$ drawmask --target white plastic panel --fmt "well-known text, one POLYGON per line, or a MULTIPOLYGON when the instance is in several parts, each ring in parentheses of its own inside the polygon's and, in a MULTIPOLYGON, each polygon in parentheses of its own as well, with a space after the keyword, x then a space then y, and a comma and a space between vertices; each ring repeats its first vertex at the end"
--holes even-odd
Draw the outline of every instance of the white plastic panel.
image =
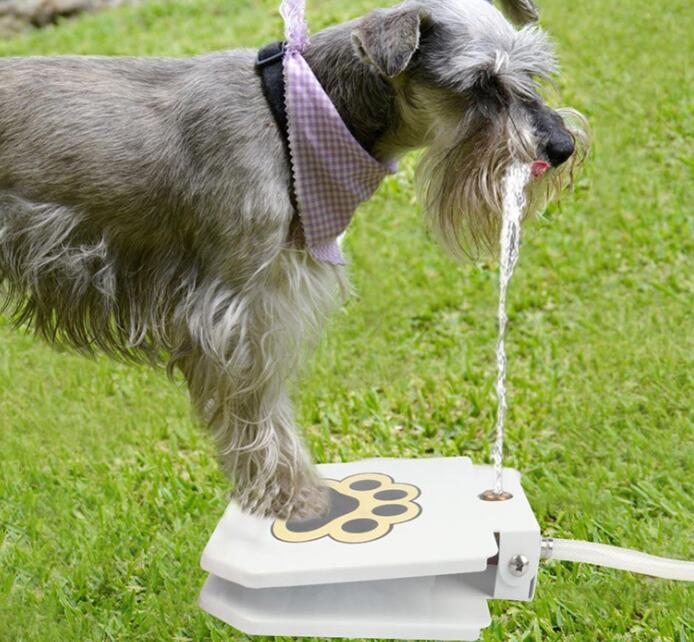
MULTIPOLYGON (((533 596, 540 554, 541 535, 539 526, 521 485, 521 477, 517 470, 504 469, 504 490, 513 494, 513 499, 503 502, 483 502, 483 513, 488 529, 499 534, 499 549, 495 584, 492 594, 495 599, 510 599, 524 601, 529 601, 533 596), (515 555, 523 555, 528 561, 527 571, 520 577, 514 576, 510 570, 509 562, 515 555)), ((470 490, 472 494, 478 494, 493 487, 495 476, 493 466, 473 466, 473 484, 470 490)))
POLYGON ((394 638, 401 639, 477 640, 482 629, 491 623, 484 592, 476 587, 470 576, 448 575, 444 576, 271 589, 249 589, 213 576, 208 577, 201 594, 200 606, 206 611, 238 629, 252 635, 276 635, 298 637, 394 638))
MULTIPOLYGON (((381 482, 380 488, 358 492, 361 512, 344 515, 334 522, 339 528, 315 530, 317 538, 311 541, 281 541, 273 532, 273 521, 244 515, 233 502, 228 508, 204 551, 201 564, 206 571, 232 582, 251 588, 262 588, 378 580, 484 571, 487 559, 498 553, 493 529, 486 518, 490 505, 477 499, 472 463, 468 458, 433 458, 416 460, 375 459, 351 463, 320 465, 319 471, 323 477, 339 481, 356 475, 363 485, 370 477, 381 482), (378 524, 378 540, 353 543, 363 535, 342 531, 368 523, 370 517, 378 524), (408 488, 410 501, 378 500, 379 493, 395 496, 398 488, 408 488), (369 515, 369 511, 392 512, 406 510, 407 521, 398 522, 399 517, 369 515), (383 524, 395 520, 384 535, 383 524), (393 479, 392 491, 383 475, 393 479), (419 491, 413 499, 412 486, 419 491)), ((349 508, 350 497, 342 502, 349 508)), ((297 532, 297 538, 306 536, 297 532)))

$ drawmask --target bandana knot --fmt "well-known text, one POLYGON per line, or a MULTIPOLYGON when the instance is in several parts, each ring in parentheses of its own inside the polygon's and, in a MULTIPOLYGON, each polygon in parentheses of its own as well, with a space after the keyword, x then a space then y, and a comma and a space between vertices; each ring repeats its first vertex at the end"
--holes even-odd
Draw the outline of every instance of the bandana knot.
POLYGON ((316 260, 338 265, 346 264, 336 240, 347 228, 358 205, 372 196, 385 176, 395 172, 395 164, 382 164, 370 155, 353 136, 303 56, 309 41, 308 32, 304 17, 304 0, 283 0, 280 12, 285 21, 286 43, 284 61, 285 99, 288 122, 289 147, 298 211, 308 251, 316 260))

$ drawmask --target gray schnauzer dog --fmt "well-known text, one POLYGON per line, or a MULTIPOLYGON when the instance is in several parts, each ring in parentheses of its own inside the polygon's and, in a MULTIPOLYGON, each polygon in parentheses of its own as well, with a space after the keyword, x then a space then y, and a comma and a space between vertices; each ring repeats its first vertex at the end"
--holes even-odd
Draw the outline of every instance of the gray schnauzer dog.
MULTIPOLYGON (((5 307, 15 319, 52 343, 157 364, 182 372, 196 410, 211 429, 240 504, 254 514, 298 517, 316 513, 325 496, 293 420, 286 385, 346 288, 344 268, 315 261, 305 249, 290 196, 291 175, 281 138, 254 67, 256 50, 233 50, 186 59, 39 57, 0 59, 0 279, 5 307)), ((531 0, 505 0, 503 9, 518 29, 486 0, 410 0, 314 35, 304 56, 356 139, 380 162, 393 160, 412 150, 423 149, 416 176, 428 224, 437 240, 454 256, 476 254, 497 243, 501 205, 500 180, 511 161, 538 162, 550 169, 528 186, 530 209, 537 212, 568 183, 587 148, 584 121, 574 110, 551 110, 540 97, 538 84, 556 74, 555 56, 545 33, 532 25, 538 14, 531 0)))

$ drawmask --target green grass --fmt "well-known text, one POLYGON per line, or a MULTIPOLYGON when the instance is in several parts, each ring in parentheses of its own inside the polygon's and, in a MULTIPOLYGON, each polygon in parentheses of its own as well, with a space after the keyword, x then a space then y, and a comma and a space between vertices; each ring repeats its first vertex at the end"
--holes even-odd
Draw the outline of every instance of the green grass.
MULTIPOLYGON (((691 6, 684 0, 665 3, 543 0, 543 23, 557 40, 564 71, 559 83, 562 100, 589 115, 596 136, 594 152, 575 193, 528 232, 510 296, 510 400, 508 463, 523 470, 525 487, 544 533, 612 543, 684 558, 693 558, 692 365, 692 106, 690 96, 691 6)), ((1 322, 0 338, 0 640, 196 640, 247 639, 195 607, 203 576, 197 563, 203 546, 225 506, 229 486, 217 468, 208 438, 192 421, 184 389, 157 372, 53 351, 1 322)), ((495 408, 493 395, 496 286, 495 266, 453 264, 427 239, 411 189, 411 162, 360 213, 348 241, 357 293, 332 325, 318 355, 296 389, 298 418, 318 461, 343 461, 372 456, 468 455, 487 462, 495 408)), ((537 598, 531 604, 497 603, 485 640, 678 640, 694 639, 693 592, 687 586, 588 567, 554 564, 541 569, 537 598)), ((0 55, 79 53, 182 55, 267 41, 281 34, 275 0, 157 2, 86 17, 0 43, 0 55)), ((327 2, 311 2, 313 28, 360 14, 377 1, 327 2)))

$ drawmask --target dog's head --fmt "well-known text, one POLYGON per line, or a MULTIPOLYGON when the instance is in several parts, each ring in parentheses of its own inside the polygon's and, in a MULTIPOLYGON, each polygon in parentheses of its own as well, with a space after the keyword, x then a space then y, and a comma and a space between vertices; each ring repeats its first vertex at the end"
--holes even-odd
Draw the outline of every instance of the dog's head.
POLYGON ((454 255, 476 255, 497 243, 502 199, 501 180, 509 164, 515 159, 532 164, 533 180, 528 190, 529 212, 539 212, 571 182, 575 168, 586 156, 588 145, 586 120, 573 109, 550 109, 539 94, 540 85, 558 73, 553 48, 544 32, 532 24, 538 17, 532 0, 504 0, 504 10, 520 28, 516 28, 487 0, 410 0, 396 7, 373 12, 356 23, 352 33, 353 46, 360 59, 387 80, 396 95, 397 122, 381 143, 394 151, 422 147, 426 148, 417 171, 418 184, 430 225, 440 243, 454 255))

